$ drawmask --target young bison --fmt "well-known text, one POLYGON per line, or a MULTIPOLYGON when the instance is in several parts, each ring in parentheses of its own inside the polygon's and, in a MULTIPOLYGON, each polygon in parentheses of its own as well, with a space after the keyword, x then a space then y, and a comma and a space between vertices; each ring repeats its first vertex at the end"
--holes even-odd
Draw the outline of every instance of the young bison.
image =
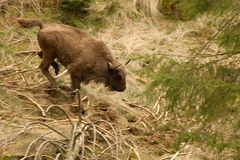
POLYGON ((48 70, 48 69, 51 64, 54 68, 57 75, 59 68, 58 64, 54 61, 55 57, 62 65, 66 67, 70 74, 71 78, 71 86, 72 90, 79 89, 81 82, 88 83, 92 80, 103 83, 112 90, 120 92, 124 91, 126 88, 126 72, 124 66, 117 61, 112 55, 104 43, 104 42, 99 40, 85 32, 73 27, 68 25, 58 24, 44 24, 40 21, 34 20, 19 19, 18 21, 21 26, 25 28, 30 28, 36 26, 40 27, 37 37, 38 41, 41 51, 38 55, 43 59, 39 67, 44 75, 47 77, 50 83, 53 88, 57 88, 57 84, 55 80, 51 75, 48 70))

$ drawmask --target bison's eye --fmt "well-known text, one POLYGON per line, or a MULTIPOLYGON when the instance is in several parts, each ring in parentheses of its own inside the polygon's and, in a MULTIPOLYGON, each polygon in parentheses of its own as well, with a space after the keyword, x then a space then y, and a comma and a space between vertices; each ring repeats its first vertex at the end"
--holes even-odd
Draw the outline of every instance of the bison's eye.
POLYGON ((113 78, 117 81, 121 81, 122 80, 122 76, 121 75, 117 75, 113 78))

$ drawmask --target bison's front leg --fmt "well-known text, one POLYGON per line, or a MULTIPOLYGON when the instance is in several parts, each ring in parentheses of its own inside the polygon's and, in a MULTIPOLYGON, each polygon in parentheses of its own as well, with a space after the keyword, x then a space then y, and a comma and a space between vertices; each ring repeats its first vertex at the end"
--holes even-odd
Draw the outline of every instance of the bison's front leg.
POLYGON ((81 80, 79 78, 72 75, 71 76, 71 91, 70 96, 74 98, 75 96, 76 91, 79 89, 80 89, 80 84, 81 80))
POLYGON ((79 77, 76 77, 71 75, 71 87, 73 91, 77 89, 80 89, 80 83, 81 81, 79 77))

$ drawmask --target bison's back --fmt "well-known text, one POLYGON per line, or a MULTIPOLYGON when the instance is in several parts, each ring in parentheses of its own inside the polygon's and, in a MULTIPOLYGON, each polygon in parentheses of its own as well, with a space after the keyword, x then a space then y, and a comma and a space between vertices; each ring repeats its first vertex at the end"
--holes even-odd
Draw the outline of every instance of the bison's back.
POLYGON ((61 63, 66 67, 68 66, 67 65, 72 63, 76 61, 81 61, 82 63, 86 62, 93 65, 96 63, 96 59, 100 60, 100 62, 102 58, 105 59, 109 56, 110 52, 109 51, 103 42, 97 39, 91 35, 76 28, 67 25, 57 24, 48 24, 50 25, 45 25, 44 28, 39 31, 38 38, 40 46, 42 49, 47 48, 54 48, 57 52, 56 51, 56 56, 60 63, 61 63))

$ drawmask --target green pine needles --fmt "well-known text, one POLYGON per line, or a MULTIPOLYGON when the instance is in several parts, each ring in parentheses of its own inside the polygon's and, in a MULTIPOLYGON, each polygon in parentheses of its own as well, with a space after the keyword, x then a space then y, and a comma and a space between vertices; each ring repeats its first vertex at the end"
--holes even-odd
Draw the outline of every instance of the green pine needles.
POLYGON ((60 6, 63 12, 68 13, 73 13, 75 15, 80 15, 85 16, 83 15, 87 14, 87 8, 90 7, 90 6, 92 2, 93 4, 94 0, 64 0, 61 2, 61 6, 60 6))
POLYGON ((160 11, 164 13, 172 15, 179 19, 188 20, 192 19, 201 14, 205 12, 210 12, 219 14, 219 13, 223 14, 225 11, 230 10, 234 11, 233 10, 237 11, 238 8, 236 6, 240 3, 236 1, 238 0, 227 0, 229 1, 223 0, 180 0, 182 1, 176 0, 163 0, 162 3, 162 5, 160 7, 160 11))

